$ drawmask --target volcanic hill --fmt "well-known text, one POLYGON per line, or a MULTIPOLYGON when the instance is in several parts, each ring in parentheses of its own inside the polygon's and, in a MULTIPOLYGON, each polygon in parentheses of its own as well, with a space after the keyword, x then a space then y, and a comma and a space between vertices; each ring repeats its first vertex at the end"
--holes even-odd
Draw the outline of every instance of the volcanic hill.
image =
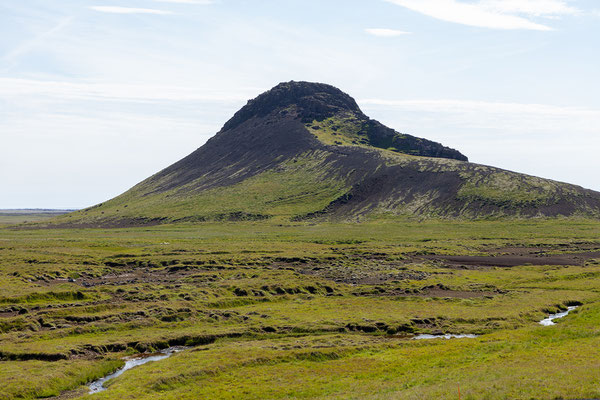
POLYGON ((56 223, 75 226, 121 226, 173 222, 221 220, 255 220, 273 218, 284 220, 330 219, 342 220, 380 213, 465 218, 507 216, 600 216, 600 193, 572 185, 472 163, 460 152, 432 141, 397 132, 366 116, 351 97, 333 86, 317 83, 291 81, 281 84, 251 100, 230 119, 217 134, 190 155, 143 181, 122 195, 98 205, 58 218, 56 223))

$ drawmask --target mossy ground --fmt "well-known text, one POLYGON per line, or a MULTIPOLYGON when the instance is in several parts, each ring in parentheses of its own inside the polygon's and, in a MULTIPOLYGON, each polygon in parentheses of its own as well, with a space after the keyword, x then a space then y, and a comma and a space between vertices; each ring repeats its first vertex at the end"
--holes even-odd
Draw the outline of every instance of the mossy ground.
POLYGON ((341 113, 333 117, 328 118, 322 121, 314 121, 306 125, 310 132, 316 136, 319 140, 328 145, 334 145, 357 146, 369 147, 369 140, 364 131, 365 122, 359 119, 352 113, 341 113))
POLYGON ((600 262, 592 257, 569 265, 521 265, 513 267, 464 266, 425 259, 420 255, 499 255, 518 249, 542 256, 600 251, 600 222, 569 219, 485 221, 450 221, 403 219, 382 216, 360 224, 276 223, 270 220, 117 229, 27 230, 0 229, 0 398, 42 398, 75 389, 119 366, 124 355, 176 345, 189 345, 193 348, 164 360, 132 369, 110 383, 110 388, 94 398, 357 398, 456 399, 459 384, 463 399, 600 398, 600 262), (411 340, 412 333, 479 333, 479 338, 424 341, 411 340), (575 303, 583 305, 550 328, 537 324, 548 313, 575 303))
POLYGON ((103 203, 98 207, 92 207, 59 218, 54 222, 67 223, 86 224, 109 220, 115 221, 139 218, 151 220, 158 219, 162 222, 190 222, 224 220, 256 220, 273 218, 277 221, 288 221, 293 217, 321 210, 347 190, 341 178, 327 175, 328 167, 324 154, 314 150, 282 163, 276 168, 259 174, 234 185, 209 189, 198 192, 195 187, 202 184, 203 178, 172 190, 148 196, 143 195, 148 190, 143 183, 122 195, 103 203))

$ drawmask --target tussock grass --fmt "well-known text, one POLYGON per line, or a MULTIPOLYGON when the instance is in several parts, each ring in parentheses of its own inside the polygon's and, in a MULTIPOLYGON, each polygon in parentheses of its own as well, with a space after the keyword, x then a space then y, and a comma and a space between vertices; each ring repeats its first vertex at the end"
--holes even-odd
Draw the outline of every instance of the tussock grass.
POLYGON ((456 385, 460 383, 464 399, 597 398, 600 303, 600 264, 592 259, 580 265, 522 265, 509 268, 462 268, 422 259, 418 255, 489 255, 516 248, 553 255, 600 250, 600 226, 597 221, 568 219, 458 221, 414 219, 380 215, 360 224, 342 223, 328 224, 288 223, 272 220, 169 225, 143 228, 62 230, 0 230, 0 348, 5 360, 0 362, 0 382, 5 398, 50 396, 75 388, 120 366, 120 356, 178 345, 194 345, 194 349, 130 370, 115 380, 99 398, 395 398, 456 398, 456 385), (411 333, 481 333, 477 339, 411 341, 411 333), (552 327, 541 327, 536 323, 548 314, 575 303, 583 305, 552 327), (55 361, 41 361, 45 355, 62 355, 55 361), (426 287, 447 289, 428 294, 426 287), (473 296, 451 297, 459 291, 473 296))

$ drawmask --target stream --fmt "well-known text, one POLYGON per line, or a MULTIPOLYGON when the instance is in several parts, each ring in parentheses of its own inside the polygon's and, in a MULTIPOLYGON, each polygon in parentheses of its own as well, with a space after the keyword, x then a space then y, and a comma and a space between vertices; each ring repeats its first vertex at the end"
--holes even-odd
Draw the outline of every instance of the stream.
MULTIPOLYGON (((411 338, 414 340, 440 339, 466 338, 475 338, 479 335, 469 334, 440 334, 436 335, 428 334, 420 334, 411 338)), ((567 315, 579 306, 569 306, 566 311, 561 312, 553 314, 551 314, 546 318, 538 322, 544 326, 548 326, 555 325, 554 320, 565 317, 567 315)))
POLYGON ((89 394, 97 393, 107 389, 104 385, 104 383, 111 379, 119 376, 128 370, 149 362, 161 360, 169 357, 173 354, 187 349, 185 347, 175 346, 159 351, 161 352, 150 354, 142 354, 127 358, 124 366, 113 373, 92 382, 89 386, 89 394))
MULTIPOLYGON (((111 374, 92 382, 89 386, 89 394, 100 392, 106 390, 104 383, 111 379, 119 376, 128 370, 149 362, 161 360, 169 357, 173 354, 185 350, 185 347, 176 346, 159 351, 161 352, 150 354, 143 354, 131 357, 127 359, 124 366, 111 374)), ((479 335, 469 334, 442 334, 438 335, 426 334, 418 334, 411 339, 416 340, 441 339, 468 338, 475 338, 479 335)), ((569 306, 566 311, 552 314, 538 323, 544 326, 548 326, 555 325, 554 320, 564 317, 579 306, 569 306)))
POLYGON ((554 325, 556 324, 552 321, 556 319, 562 318, 569 314, 569 312, 577 308, 579 306, 569 306, 566 311, 561 312, 553 314, 551 314, 546 318, 540 321, 539 323, 544 326, 549 326, 554 325))
POLYGON ((443 339, 464 338, 475 338, 479 335, 469 334, 442 334, 438 335, 426 334, 420 334, 415 336, 411 339, 416 340, 437 339, 443 339))

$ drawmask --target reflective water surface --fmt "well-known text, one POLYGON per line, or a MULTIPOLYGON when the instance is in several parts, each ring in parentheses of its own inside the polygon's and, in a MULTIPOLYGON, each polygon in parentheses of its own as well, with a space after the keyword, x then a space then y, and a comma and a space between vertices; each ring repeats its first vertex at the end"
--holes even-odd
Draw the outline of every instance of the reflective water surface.
POLYGON ((548 317, 538 322, 542 325, 547 326, 554 325, 556 324, 552 321, 556 319, 562 318, 569 314, 569 312, 577 308, 579 306, 569 306, 566 311, 553 314, 549 315, 548 317))
POLYGON ((153 354, 143 354, 128 358, 126 360, 124 367, 108 375, 93 382, 89 386, 89 394, 91 394, 103 391, 107 389, 104 385, 105 382, 111 379, 119 376, 128 370, 138 366, 149 362, 161 360, 168 357, 177 352, 185 350, 185 348, 177 346, 165 349, 153 354))

